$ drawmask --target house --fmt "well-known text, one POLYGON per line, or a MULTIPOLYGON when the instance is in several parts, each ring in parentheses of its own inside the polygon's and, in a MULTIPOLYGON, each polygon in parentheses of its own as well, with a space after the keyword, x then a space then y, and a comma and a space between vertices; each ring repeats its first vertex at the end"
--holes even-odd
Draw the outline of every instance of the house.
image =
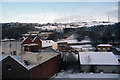
POLYGON ((44 49, 45 48, 52 47, 53 43, 56 43, 52 40, 42 40, 42 48, 44 49))
POLYGON ((98 46, 97 44, 98 50, 103 51, 111 51, 112 47, 112 45, 108 44, 99 44, 98 46))
POLYGON ((25 34, 22 34, 22 37, 25 38, 30 36, 34 37, 39 35, 39 31, 31 31, 25 34))
POLYGON ((61 41, 53 43, 52 47, 54 50, 58 50, 62 52, 68 52, 69 48, 68 43, 63 41, 61 41))
POLYGON ((120 73, 119 66, 120 68, 120 64, 115 56, 112 52, 79 52, 79 56, 80 70, 82 72, 92 72, 97 73, 101 72, 108 73, 120 73))
POLYGON ((32 42, 32 40, 28 37, 26 38, 22 41, 22 45, 27 44, 33 43, 32 42))
POLYGON ((42 48, 42 42, 38 37, 37 35, 32 41, 29 37, 28 37, 24 39, 21 45, 22 49, 21 47, 22 51, 25 51, 36 52, 42 48))
POLYGON ((27 78, 25 79, 29 78, 29 72, 25 65, 23 65, 20 61, 21 57, 20 59, 20 56, 12 56, 8 55, 10 56, 5 55, 7 56, 2 56, 2 60, 1 58, 2 64, 2 79, 8 79, 12 78, 10 79, 15 78, 15 79, 22 78, 27 78))
POLYGON ((38 35, 41 37, 48 37, 54 33, 52 32, 42 32, 38 35))
POLYGON ((49 53, 49 50, 51 49, 47 49, 47 51, 44 50, 38 53, 32 52, 27 52, 23 54, 20 56, 15 56, 7 55, 3 58, 1 59, 2 63, 2 78, 5 79, 13 78, 17 79, 18 78, 35 80, 33 79, 47 79, 47 80, 52 76, 59 71, 60 71, 61 67, 61 54, 60 54, 56 52, 51 50, 49 53))
POLYGON ((31 41, 34 43, 38 44, 38 49, 41 49, 42 47, 42 41, 38 38, 40 37, 36 37, 31 41))
POLYGON ((30 43, 32 44, 25 44, 23 45, 24 49, 24 51, 35 52, 36 52, 40 49, 39 48, 38 44, 34 43, 30 43))
POLYGON ((55 42, 52 40, 40 40, 38 36, 37 36, 32 40, 28 37, 23 40, 22 45, 22 51, 24 52, 25 51, 32 52, 36 52, 42 49, 49 48, 47 47, 52 47, 52 44, 55 42))
POLYGON ((81 42, 76 41, 78 42, 72 42, 68 44, 70 45, 81 45, 92 44, 92 42, 88 39, 84 39, 84 40, 79 41, 81 42))
POLYGON ((93 48, 91 44, 85 44, 83 45, 71 45, 70 47, 80 52, 86 52, 91 51, 95 51, 95 50, 94 46, 93 48))

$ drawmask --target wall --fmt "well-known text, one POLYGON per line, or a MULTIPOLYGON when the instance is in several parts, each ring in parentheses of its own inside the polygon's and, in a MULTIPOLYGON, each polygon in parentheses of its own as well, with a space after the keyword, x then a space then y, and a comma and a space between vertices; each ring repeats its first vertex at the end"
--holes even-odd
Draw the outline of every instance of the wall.
MULTIPOLYGON (((120 73, 119 68, 120 66, 116 66, 112 65, 114 66, 108 65, 102 65, 104 66, 100 65, 99 66, 97 65, 94 66, 94 72, 97 73, 99 73, 101 69, 102 70, 103 70, 104 73, 112 73, 114 69, 116 73, 120 73)), ((90 70, 93 66, 89 65, 83 65, 85 66, 81 65, 80 68, 81 71, 90 72, 92 72, 90 70)))
POLYGON ((96 72, 100 72, 99 71, 101 68, 104 72, 108 73, 112 73, 113 70, 117 71, 116 72, 116 73, 120 73, 120 71, 118 70, 120 66, 119 67, 117 66, 97 66, 97 68, 96 72))
POLYGON ((37 46, 29 46, 29 52, 37 52, 39 47, 37 46))
POLYGON ((41 64, 40 65, 35 67, 30 70, 30 78, 32 79, 36 78, 43 79, 43 78, 48 79, 53 76, 56 72, 60 71, 61 67, 61 55, 59 55, 41 64))
POLYGON ((28 78, 29 76, 29 72, 28 74, 29 71, 24 67, 12 58, 10 56, 6 58, 2 61, 2 78, 28 78), (8 70, 7 67, 8 64, 12 66, 12 70, 8 70))
POLYGON ((52 47, 54 50, 58 49, 58 44, 57 43, 53 43, 52 46, 52 47))

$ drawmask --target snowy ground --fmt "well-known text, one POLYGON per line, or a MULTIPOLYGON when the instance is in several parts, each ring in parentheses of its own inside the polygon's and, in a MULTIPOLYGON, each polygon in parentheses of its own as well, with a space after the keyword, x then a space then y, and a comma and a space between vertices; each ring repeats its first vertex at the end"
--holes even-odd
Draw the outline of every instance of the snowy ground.
POLYGON ((56 74, 51 78, 52 80, 57 79, 66 79, 64 78, 69 79, 67 78, 71 79, 75 78, 73 79, 80 79, 84 80, 88 79, 92 80, 95 79, 99 79, 103 80, 101 79, 108 80, 119 80, 120 79, 120 75, 116 74, 108 73, 110 74, 104 73, 75 73, 71 70, 67 70, 69 71, 62 71, 56 74))

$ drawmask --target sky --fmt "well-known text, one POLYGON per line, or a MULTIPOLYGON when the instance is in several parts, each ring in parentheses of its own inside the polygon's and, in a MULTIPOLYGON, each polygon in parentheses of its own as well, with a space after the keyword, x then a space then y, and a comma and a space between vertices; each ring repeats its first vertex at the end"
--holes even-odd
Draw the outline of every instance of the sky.
POLYGON ((118 20, 118 2, 2 2, 2 22, 6 23, 7 22, 13 22, 30 23, 46 23, 51 22, 49 23, 58 22, 72 22, 89 21, 108 21, 108 16, 110 20, 110 21, 115 22, 118 20))

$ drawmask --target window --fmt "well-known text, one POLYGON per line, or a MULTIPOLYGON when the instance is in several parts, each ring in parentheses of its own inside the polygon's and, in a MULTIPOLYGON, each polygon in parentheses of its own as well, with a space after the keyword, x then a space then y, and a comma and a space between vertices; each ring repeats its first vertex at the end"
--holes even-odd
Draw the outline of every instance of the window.
POLYGON ((112 73, 116 73, 116 71, 114 70, 112 70, 112 73))
POLYGON ((10 71, 12 70, 12 65, 8 64, 7 66, 7 70, 10 71))
POLYGON ((99 72, 103 72, 102 68, 101 70, 100 68, 99 72))
POLYGON ((16 51, 13 51, 13 55, 16 55, 16 51))

